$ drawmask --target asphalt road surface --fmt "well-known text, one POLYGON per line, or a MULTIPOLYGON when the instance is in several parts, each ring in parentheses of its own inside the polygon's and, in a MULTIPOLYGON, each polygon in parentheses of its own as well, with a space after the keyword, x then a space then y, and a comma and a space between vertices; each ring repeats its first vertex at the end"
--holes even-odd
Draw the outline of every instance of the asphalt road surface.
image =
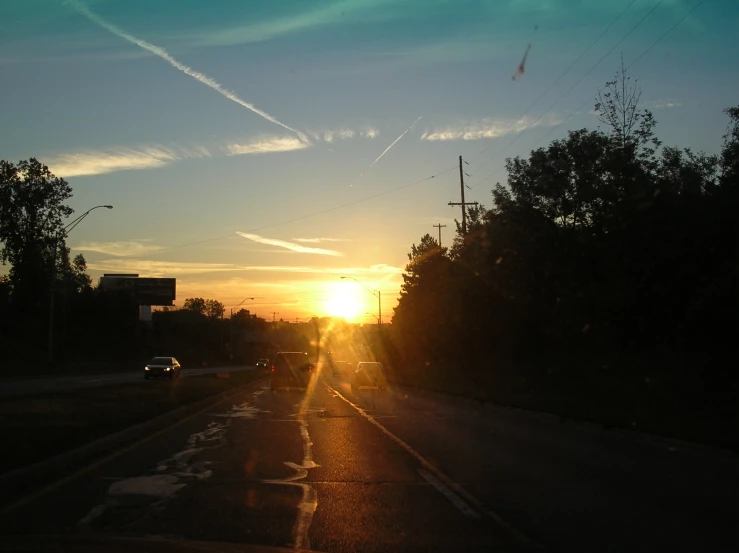
POLYGON ((324 377, 308 395, 289 390, 272 393, 264 379, 249 386, 242 395, 191 417, 3 513, 0 528, 4 534, 68 534, 130 536, 270 545, 332 552, 429 551, 565 551, 570 552, 737 551, 737 455, 623 432, 606 431, 498 410, 481 409, 402 389, 386 391, 361 390, 354 396, 347 382, 324 377))
MULTIPOLYGON (((96 387, 113 384, 136 382, 143 379, 143 363, 140 371, 103 374, 72 375, 25 378, 9 378, 0 380, 0 397, 40 394, 44 393, 96 387)), ((230 372, 248 370, 253 370, 255 366, 238 366, 203 368, 182 368, 181 377, 209 374, 220 372, 230 372)))

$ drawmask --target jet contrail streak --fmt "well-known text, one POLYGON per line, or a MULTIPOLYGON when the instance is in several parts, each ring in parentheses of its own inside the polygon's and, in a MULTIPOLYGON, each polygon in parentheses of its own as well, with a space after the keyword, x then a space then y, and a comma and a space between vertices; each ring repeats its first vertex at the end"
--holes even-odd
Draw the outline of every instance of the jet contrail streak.
POLYGON ((409 132, 422 117, 423 116, 419 116, 400 136, 385 149, 369 167, 371 167, 375 165, 389 150, 409 132))
POLYGON ((297 134, 304 142, 309 142, 306 136, 301 132, 281 122, 269 114, 237 96, 236 94, 224 88, 221 84, 204 74, 197 71, 173 58, 166 50, 129 34, 106 21, 92 12, 84 5, 74 0, 67 0, 62 3, 70 6, 91 21, 115 35, 159 57, 167 62, 172 66, 216 91, 228 99, 246 108, 267 120, 297 134))

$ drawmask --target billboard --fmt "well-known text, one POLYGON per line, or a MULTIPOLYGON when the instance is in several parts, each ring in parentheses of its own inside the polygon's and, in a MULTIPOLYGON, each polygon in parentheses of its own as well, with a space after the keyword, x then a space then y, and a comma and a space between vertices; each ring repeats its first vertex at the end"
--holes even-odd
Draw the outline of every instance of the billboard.
POLYGON ((133 275, 111 275, 107 274, 100 278, 100 286, 101 290, 112 291, 123 291, 129 293, 135 303, 139 305, 158 306, 171 306, 176 298, 176 278, 143 278, 133 275))

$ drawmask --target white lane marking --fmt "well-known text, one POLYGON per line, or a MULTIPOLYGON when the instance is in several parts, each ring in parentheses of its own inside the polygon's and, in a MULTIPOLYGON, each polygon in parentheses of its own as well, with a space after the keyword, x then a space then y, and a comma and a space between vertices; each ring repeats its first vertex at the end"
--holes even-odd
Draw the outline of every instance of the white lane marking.
POLYGON ((176 475, 162 474, 129 478, 112 484, 109 488, 108 494, 113 496, 128 495, 141 495, 160 498, 168 498, 187 485, 180 482, 180 480, 176 475))
POLYGON ((98 505, 92 508, 90 512, 77 523, 80 525, 88 525, 95 519, 102 515, 108 507, 108 502, 98 505))
POLYGON ((452 490, 459 496, 471 504, 481 512, 489 516, 498 524, 520 540, 539 550, 546 550, 541 544, 517 530, 491 510, 485 508, 481 502, 466 490, 451 480, 442 472, 428 461, 409 445, 391 432, 360 407, 349 400, 332 387, 324 383, 326 387, 334 396, 342 400, 352 407, 363 417, 410 454, 429 472, 442 482, 448 488, 452 490))
POLYGON ((436 467, 430 463, 413 448, 390 431, 376 420, 376 418, 363 409, 346 398, 339 392, 327 385, 325 386, 336 395, 334 396, 341 399, 352 407, 363 417, 378 428, 387 436, 410 454, 429 472, 433 474, 448 487, 461 496, 476 507, 482 509, 482 503, 465 490, 452 481, 436 467))
POLYGON ((233 406, 230 412, 216 415, 220 417, 235 418, 248 418, 252 419, 256 418, 259 413, 264 411, 260 409, 253 405, 249 405, 249 404, 245 402, 238 405, 233 406))
POLYGON ((154 470, 156 474, 127 478, 115 479, 114 483, 109 486, 105 503, 96 506, 76 524, 84 526, 88 525, 110 508, 119 504, 112 497, 124 495, 142 495, 164 499, 173 496, 186 485, 188 479, 203 480, 211 477, 213 473, 208 467, 208 462, 191 462, 192 458, 206 449, 218 448, 225 443, 225 435, 229 428, 232 418, 254 418, 260 410, 245 403, 233 405, 228 412, 214 415, 227 419, 224 421, 210 422, 205 430, 189 435, 185 448, 166 459, 159 461, 154 470))
POLYGON ((283 463, 295 471, 294 475, 279 479, 262 480, 262 483, 300 487, 302 491, 302 496, 298 508, 298 514, 292 530, 293 542, 293 548, 297 550, 307 550, 311 548, 309 536, 309 531, 313 516, 317 508, 318 502, 316 490, 309 484, 296 482, 307 477, 308 469, 319 467, 313 460, 312 448, 313 444, 308 431, 308 422, 305 415, 308 413, 307 404, 309 397, 307 393, 304 401, 297 406, 299 409, 297 422, 300 426, 300 434, 303 445, 303 459, 300 465, 290 462, 283 463))
POLYGON ((419 469, 418 473, 443 495, 459 510, 467 517, 475 519, 480 519, 481 515, 475 510, 470 507, 467 503, 454 493, 432 474, 425 470, 419 469))

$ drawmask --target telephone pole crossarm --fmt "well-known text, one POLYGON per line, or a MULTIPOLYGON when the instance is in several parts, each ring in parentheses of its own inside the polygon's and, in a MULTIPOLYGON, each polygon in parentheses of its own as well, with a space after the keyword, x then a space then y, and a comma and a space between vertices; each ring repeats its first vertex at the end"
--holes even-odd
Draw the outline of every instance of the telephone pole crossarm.
POLYGON ((441 246, 441 229, 446 227, 448 225, 437 224, 432 226, 435 228, 438 228, 438 242, 440 248, 441 246))
POLYGON ((465 192, 463 164, 464 163, 461 154, 459 158, 460 188, 461 192, 461 202, 449 202, 448 205, 453 206, 461 206, 462 210, 462 234, 464 237, 467 233, 467 221, 466 206, 473 205, 479 205, 478 202, 465 202, 465 192))

